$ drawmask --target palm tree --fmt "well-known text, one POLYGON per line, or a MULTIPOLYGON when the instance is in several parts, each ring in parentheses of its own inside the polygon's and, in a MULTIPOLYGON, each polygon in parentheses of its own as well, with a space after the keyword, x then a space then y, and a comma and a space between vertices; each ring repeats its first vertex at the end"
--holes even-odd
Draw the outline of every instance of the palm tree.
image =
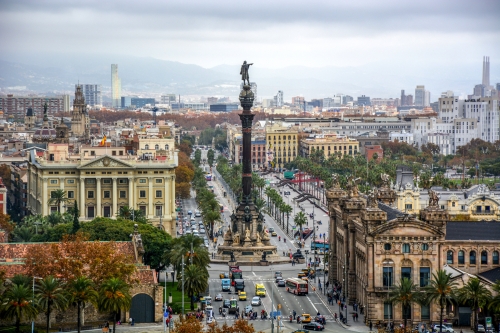
POLYGON ((258 197, 255 201, 254 205, 257 211, 259 212, 263 209, 266 204, 266 203, 263 199, 259 198, 258 197))
POLYGON ((5 292, 4 301, 1 312, 4 318, 15 319, 16 333, 20 333, 20 326, 21 320, 28 320, 33 319, 37 316, 38 312, 32 301, 32 293, 31 288, 22 284, 14 284, 5 292))
POLYGON ((299 228, 299 240, 303 239, 302 238, 302 227, 307 224, 307 218, 304 212, 300 212, 295 215, 294 220, 295 225, 299 228))
POLYGON ((267 200, 267 209, 269 213, 270 211, 270 196, 272 189, 270 187, 266 187, 264 191, 265 196, 266 194, 267 200))
POLYGON ((55 227, 53 226, 60 224, 62 221, 63 223, 63 218, 61 214, 57 211, 58 212, 53 212, 45 217, 46 223, 50 225, 50 227, 55 227))
POLYGON ((421 295, 418 291, 416 286, 411 279, 406 278, 402 278, 400 282, 396 286, 396 288, 391 291, 389 295, 389 302, 395 304, 401 304, 403 311, 404 328, 408 327, 407 326, 407 322, 406 313, 405 309, 409 308, 414 303, 420 303, 421 295))
POLYGON ((129 292, 129 286, 122 280, 118 278, 111 278, 103 283, 100 289, 100 293, 98 301, 98 307, 99 311, 106 312, 111 312, 113 315, 113 332, 115 332, 117 316, 121 310, 129 310, 131 306, 132 298, 129 292))
POLYGON ((49 206, 53 204, 55 204, 57 207, 59 213, 60 211, 60 204, 65 202, 69 200, 68 199, 66 196, 66 192, 62 189, 58 189, 54 191, 51 191, 51 196, 48 202, 48 204, 49 206))
POLYGON ((429 285, 425 286, 423 290, 426 296, 425 301, 428 305, 432 301, 437 301, 440 307, 440 333, 442 333, 443 312, 447 304, 451 304, 455 297, 456 291, 456 287, 457 283, 451 280, 451 274, 446 273, 446 271, 442 270, 438 270, 437 272, 432 274, 433 278, 429 281, 429 285))
MULTIPOLYGON (((208 284, 208 276, 207 272, 200 267, 196 265, 188 265, 184 270, 184 289, 189 297, 190 301, 191 310, 194 310, 194 301, 193 296, 206 291, 208 284)), ((178 290, 182 290, 182 281, 179 281, 178 286, 178 290)))
POLYGON ((288 235, 289 229, 289 215, 293 210, 293 209, 290 205, 286 204, 285 203, 281 210, 282 212, 282 213, 286 214, 287 222, 286 232, 288 235))
POLYGON ((493 284, 492 288, 496 293, 496 295, 492 300, 489 305, 490 309, 492 309, 496 313, 500 313, 500 280, 498 280, 493 284))
POLYGON ((98 293, 94 288, 94 284, 92 280, 86 277, 82 276, 74 280, 69 283, 69 298, 71 303, 76 304, 77 308, 77 321, 78 333, 82 332, 81 331, 81 313, 82 305, 89 302, 97 306, 98 293))
POLYGON ((48 276, 38 282, 35 289, 36 301, 40 309, 46 313, 46 332, 49 332, 50 321, 50 317, 53 307, 61 311, 66 309, 68 305, 68 300, 66 297, 66 293, 63 286, 60 281, 56 279, 52 276, 48 276))
POLYGON ((477 332, 478 318, 478 310, 486 305, 487 301, 492 300, 492 295, 491 293, 478 278, 471 278, 463 287, 458 290, 458 298, 461 302, 470 306, 473 312, 475 321, 474 326, 477 332))
POLYGON ((20 227, 16 228, 15 228, 13 232, 14 240, 15 242, 19 242, 23 243, 26 242, 30 242, 34 235, 31 229, 27 227, 23 226, 20 227))

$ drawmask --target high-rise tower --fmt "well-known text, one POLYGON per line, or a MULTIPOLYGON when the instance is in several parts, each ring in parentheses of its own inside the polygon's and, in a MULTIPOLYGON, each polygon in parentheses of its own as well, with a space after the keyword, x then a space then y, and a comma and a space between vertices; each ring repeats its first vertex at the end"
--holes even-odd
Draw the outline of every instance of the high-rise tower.
POLYGON ((490 63, 489 56, 484 56, 483 59, 483 66, 482 81, 482 85, 486 87, 489 87, 490 85, 490 63))
POLYGON ((118 75, 118 65, 116 64, 112 64, 111 67, 111 90, 112 106, 115 108, 119 108, 121 105, 121 81, 118 75))

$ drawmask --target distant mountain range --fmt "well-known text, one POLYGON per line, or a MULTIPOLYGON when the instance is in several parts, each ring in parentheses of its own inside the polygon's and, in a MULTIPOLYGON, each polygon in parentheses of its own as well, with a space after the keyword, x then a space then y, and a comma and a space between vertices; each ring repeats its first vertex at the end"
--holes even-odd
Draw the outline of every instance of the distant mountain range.
MULTIPOLYGON (((209 69, 196 65, 150 58, 119 56, 99 56, 75 55, 63 57, 36 55, 21 55, 14 58, 0 60, 0 89, 5 93, 9 88, 25 86, 27 90, 41 93, 72 92, 76 83, 102 84, 104 96, 110 91, 111 72, 110 68, 112 63, 117 63, 122 84, 123 95, 136 95, 153 96, 165 93, 172 93, 184 95, 227 96, 236 101, 240 82, 239 65, 220 65, 209 69)), ((481 63, 456 68, 437 64, 434 68, 421 69, 411 66, 400 68, 375 63, 368 65, 353 67, 334 66, 318 68, 299 66, 269 69, 260 67, 256 64, 250 68, 250 79, 258 84, 258 98, 271 98, 280 90, 284 91, 285 101, 290 101, 292 96, 303 95, 308 100, 315 98, 331 97, 338 92, 356 97, 362 94, 372 97, 399 98, 401 89, 405 89, 407 94, 414 94, 415 85, 424 84, 431 93, 431 100, 436 100, 442 91, 452 90, 457 94, 471 94, 475 84, 480 83, 481 63)), ((500 81, 500 77, 491 73, 492 83, 500 81)))

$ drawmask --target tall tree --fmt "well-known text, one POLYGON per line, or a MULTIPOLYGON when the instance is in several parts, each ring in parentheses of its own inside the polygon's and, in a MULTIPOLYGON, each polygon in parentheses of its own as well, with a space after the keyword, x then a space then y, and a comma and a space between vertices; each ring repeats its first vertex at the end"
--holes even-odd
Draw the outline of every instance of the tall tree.
POLYGON ((26 286, 23 284, 13 284, 5 293, 3 298, 4 302, 0 313, 5 318, 15 320, 16 333, 20 333, 20 324, 22 320, 30 320, 36 318, 38 312, 32 301, 32 293, 31 288, 26 286))
POLYGON ((35 288, 35 292, 36 302, 40 309, 45 312, 46 316, 46 332, 49 333, 50 320, 50 316, 53 308, 62 311, 66 309, 68 305, 68 300, 66 296, 66 292, 62 283, 58 280, 52 276, 48 276, 37 282, 35 288))
POLYGON ((478 278, 471 278, 463 287, 458 290, 458 299, 464 304, 468 304, 473 312, 474 318, 474 326, 477 332, 478 319, 478 315, 480 308, 485 306, 487 302, 492 299, 492 294, 478 278))
POLYGON ((61 203, 64 203, 69 200, 66 196, 66 192, 62 189, 58 189, 54 191, 51 191, 50 195, 50 199, 48 201, 48 205, 56 205, 57 207, 58 212, 60 212, 60 208, 61 203))
MULTIPOLYGON (((187 293, 190 299, 190 304, 191 310, 194 310, 194 301, 193 296, 203 292, 208 288, 208 276, 207 272, 200 267, 194 264, 192 265, 188 265, 184 270, 184 289, 187 293)), ((182 281, 179 281, 178 286, 178 290, 182 290, 182 281)))
POLYGON ((303 226, 307 224, 307 218, 305 214, 301 211, 295 215, 294 220, 295 225, 299 228, 299 238, 301 241, 302 237, 302 230, 303 226))
POLYGON ((77 203, 77 202, 75 199, 74 206, 72 209, 73 219, 72 233, 74 234, 80 229, 79 216, 79 211, 77 203))
POLYGON ((77 329, 78 333, 82 332, 81 331, 81 312, 82 306, 86 303, 90 303, 96 306, 98 298, 98 294, 94 286, 95 286, 92 280, 84 276, 80 276, 74 280, 69 282, 68 286, 69 298, 70 302, 75 303, 77 308, 77 329))
POLYGON ((456 287, 457 283, 451 280, 451 274, 450 274, 443 270, 438 270, 437 272, 432 274, 432 278, 429 282, 429 284, 422 289, 425 294, 425 303, 429 304, 429 303, 433 301, 437 302, 440 309, 440 333, 442 333, 442 326, 443 320, 444 310, 447 304, 451 304, 456 297, 456 287))
POLYGON ((113 317, 113 332, 116 332, 116 326, 117 316, 122 310, 125 311, 129 310, 131 306, 132 298, 129 291, 129 287, 123 280, 116 278, 111 278, 102 284, 99 291, 98 306, 99 311, 104 312, 108 312, 112 313, 113 317))
POLYGON ((407 327, 407 320, 406 313, 405 309, 410 308, 413 303, 420 303, 421 299, 421 293, 418 291, 416 286, 411 279, 406 278, 402 278, 400 282, 397 284, 395 289, 390 292, 389 297, 389 302, 396 304, 401 304, 403 311, 403 317, 405 330, 407 327))
POLYGON ((285 203, 283 207, 282 208, 282 212, 287 215, 286 216, 287 221, 286 230, 287 234, 289 231, 289 218, 290 214, 293 210, 293 209, 290 205, 286 204, 285 203))

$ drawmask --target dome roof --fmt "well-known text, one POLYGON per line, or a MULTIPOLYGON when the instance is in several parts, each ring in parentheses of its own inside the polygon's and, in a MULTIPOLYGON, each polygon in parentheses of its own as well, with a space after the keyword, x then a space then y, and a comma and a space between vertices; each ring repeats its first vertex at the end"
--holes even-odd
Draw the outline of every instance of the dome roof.
POLYGON ((33 139, 35 140, 44 141, 51 141, 56 139, 56 130, 52 128, 49 128, 46 127, 37 129, 33 135, 33 139))

